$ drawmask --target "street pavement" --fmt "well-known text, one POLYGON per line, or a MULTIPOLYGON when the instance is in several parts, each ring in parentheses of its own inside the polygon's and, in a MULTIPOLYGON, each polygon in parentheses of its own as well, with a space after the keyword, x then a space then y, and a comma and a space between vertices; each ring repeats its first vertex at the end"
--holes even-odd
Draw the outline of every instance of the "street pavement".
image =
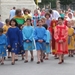
POLYGON ((46 59, 43 63, 37 64, 36 65, 37 60, 36 51, 34 53, 34 60, 32 63, 30 60, 30 53, 29 56, 29 62, 27 63, 23 63, 25 62, 21 60, 21 56, 19 56, 19 61, 17 61, 15 65, 11 65, 11 59, 7 59, 5 60, 5 64, 4 65, 0 65, 0 75, 75 75, 75 57, 71 57, 65 56, 65 62, 63 64, 59 65, 58 63, 58 59, 54 59, 53 55, 51 55, 49 56, 49 60, 46 61, 46 59))

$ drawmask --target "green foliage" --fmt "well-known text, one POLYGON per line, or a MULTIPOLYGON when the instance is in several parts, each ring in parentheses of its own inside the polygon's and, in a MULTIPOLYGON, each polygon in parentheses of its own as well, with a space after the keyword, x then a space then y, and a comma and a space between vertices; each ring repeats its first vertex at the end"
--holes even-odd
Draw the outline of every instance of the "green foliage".
POLYGON ((60 0, 60 4, 64 5, 68 5, 71 4, 73 0, 60 0))
MULTIPOLYGON (((50 4, 48 3, 52 0, 42 0, 41 4, 43 5, 46 4, 44 5, 48 4, 50 4)), ((34 0, 35 2, 36 4, 36 0, 34 0)), ((40 4, 40 3, 39 2, 39 4, 40 4)))
MULTIPOLYGON (((42 0, 42 2, 40 3, 38 3, 39 6, 50 5, 51 2, 51 7, 54 8, 56 7, 56 0, 42 0)), ((36 0, 34 0, 36 4, 37 4, 36 2, 36 0)))

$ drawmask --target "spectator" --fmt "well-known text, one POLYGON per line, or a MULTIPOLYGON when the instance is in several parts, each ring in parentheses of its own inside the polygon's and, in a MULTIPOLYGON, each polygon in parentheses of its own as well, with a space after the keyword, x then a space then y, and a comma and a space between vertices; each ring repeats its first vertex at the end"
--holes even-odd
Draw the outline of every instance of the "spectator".
POLYGON ((15 9, 17 8, 13 7, 14 8, 10 10, 10 14, 9 18, 12 19, 15 15, 15 9))

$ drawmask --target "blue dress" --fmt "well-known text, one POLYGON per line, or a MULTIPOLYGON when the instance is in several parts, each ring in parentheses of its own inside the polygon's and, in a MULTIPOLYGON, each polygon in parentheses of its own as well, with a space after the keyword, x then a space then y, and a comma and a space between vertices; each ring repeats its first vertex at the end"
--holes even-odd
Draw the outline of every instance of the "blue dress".
POLYGON ((51 49, 50 44, 52 37, 51 39, 51 35, 49 31, 50 30, 46 30, 47 39, 46 40, 46 48, 45 52, 48 53, 50 53, 51 49))
POLYGON ((11 47, 11 52, 17 54, 18 54, 19 50, 19 47, 22 46, 22 42, 21 38, 20 31, 18 27, 12 28, 13 27, 9 28, 7 33, 8 45, 12 46, 11 47))
POLYGON ((23 47, 24 45, 24 50, 30 50, 30 51, 34 49, 33 38, 33 31, 34 31, 32 26, 25 26, 22 31, 23 37, 23 42, 24 40, 23 47), (28 40, 29 40, 29 42, 25 42, 28 40))
POLYGON ((20 36, 21 34, 20 39, 22 43, 20 47, 20 43, 19 46, 19 52, 17 53, 22 54, 26 53, 25 52, 23 46, 23 39, 22 30, 20 30, 20 36))
POLYGON ((0 35, 0 55, 1 57, 5 57, 7 54, 6 55, 7 43, 7 38, 5 34, 1 34, 3 35, 0 35))
POLYGON ((45 46, 46 38, 47 37, 46 34, 46 29, 43 27, 36 27, 34 31, 34 37, 36 44, 36 50, 45 50, 45 46), (41 43, 37 41, 39 40, 43 40, 43 42, 41 43))

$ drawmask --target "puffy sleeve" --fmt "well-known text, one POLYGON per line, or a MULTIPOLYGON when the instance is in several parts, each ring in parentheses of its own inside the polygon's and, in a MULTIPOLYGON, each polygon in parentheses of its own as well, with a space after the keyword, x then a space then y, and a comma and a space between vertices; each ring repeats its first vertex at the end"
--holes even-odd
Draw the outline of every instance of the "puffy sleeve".
POLYGON ((65 42, 68 36, 68 27, 66 26, 64 35, 65 36, 61 39, 65 42))
POLYGON ((5 34, 5 38, 6 46, 8 46, 7 37, 5 34))
POLYGON ((45 33, 43 39, 43 41, 46 41, 47 37, 46 30, 45 28, 45 32, 43 33, 45 33))
POLYGON ((38 40, 37 33, 37 31, 35 27, 33 34, 33 36, 36 42, 38 40))
POLYGON ((19 43, 21 46, 23 43, 23 36, 21 30, 18 30, 18 31, 19 43))
POLYGON ((46 43, 50 43, 51 38, 52 40, 50 32, 48 30, 47 32, 47 36, 46 43))
POLYGON ((56 28, 55 26, 54 33, 54 37, 57 42, 60 40, 58 36, 57 26, 56 28))
POLYGON ((22 31, 23 37, 23 41, 26 41, 27 39, 25 36, 25 28, 23 28, 22 31))
POLYGON ((7 40, 9 46, 10 44, 10 40, 11 42, 10 37, 10 27, 7 32, 7 40))
POLYGON ((30 41, 34 40, 33 39, 33 35, 34 29, 32 27, 31 31, 32 33, 30 37, 29 38, 30 41))

